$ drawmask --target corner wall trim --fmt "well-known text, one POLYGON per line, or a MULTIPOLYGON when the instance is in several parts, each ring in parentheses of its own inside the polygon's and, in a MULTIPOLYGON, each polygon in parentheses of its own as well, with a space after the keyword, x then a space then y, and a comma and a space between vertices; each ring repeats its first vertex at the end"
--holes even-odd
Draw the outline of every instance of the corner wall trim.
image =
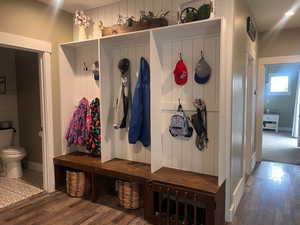
POLYGON ((233 193, 232 200, 232 204, 229 210, 228 222, 232 222, 237 209, 244 193, 245 181, 245 177, 241 178, 236 188, 233 193))

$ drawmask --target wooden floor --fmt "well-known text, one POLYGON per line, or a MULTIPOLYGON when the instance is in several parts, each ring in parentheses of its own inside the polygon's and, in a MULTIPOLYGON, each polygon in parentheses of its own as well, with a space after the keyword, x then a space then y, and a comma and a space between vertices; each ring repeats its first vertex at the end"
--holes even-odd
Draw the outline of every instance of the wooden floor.
MULTIPOLYGON (((231 225, 300 225, 300 166, 267 162, 263 162, 258 167, 254 173, 248 180, 246 187, 246 192, 237 211, 236 217, 231 225)), ((57 192, 50 194, 40 194, 17 204, 11 207, 0 210, 0 224, 11 225, 92 225, 109 224, 126 225, 142 225, 149 224, 142 220, 142 211, 126 211, 122 210, 110 199, 104 199, 98 203, 93 203, 89 201, 69 197, 65 194, 61 192, 57 192)))
POLYGON ((234 221, 231 225, 300 225, 300 166, 286 164, 267 162, 262 162, 257 168, 252 176, 249 177, 246 186, 246 192, 237 211, 234 221))
POLYGON ((142 211, 137 211, 123 210, 117 206, 111 198, 104 199, 98 203, 93 203, 89 201, 76 198, 71 198, 63 192, 56 192, 51 194, 40 194, 15 205, 2 210, 0 210, 0 224, 7 225, 112 225, 110 224, 119 225, 145 225, 149 224, 142 219, 142 211))

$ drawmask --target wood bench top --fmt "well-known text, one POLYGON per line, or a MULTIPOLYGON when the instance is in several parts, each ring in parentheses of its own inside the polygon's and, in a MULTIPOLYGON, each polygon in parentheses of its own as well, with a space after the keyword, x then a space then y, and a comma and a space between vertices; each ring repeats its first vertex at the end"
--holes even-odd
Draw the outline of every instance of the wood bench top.
POLYGON ((150 164, 143 163, 120 159, 113 159, 107 162, 103 163, 101 162, 101 158, 96 158, 84 153, 76 152, 54 158, 54 164, 60 166, 68 167, 98 174, 110 176, 115 177, 121 179, 126 179, 134 181, 139 181, 143 182, 148 181, 155 181, 159 182, 183 187, 212 194, 216 194, 219 190, 218 181, 218 177, 191 172, 175 169, 163 167, 154 173, 151 173, 151 168, 150 164))
POLYGON ((186 188, 192 189, 197 191, 206 192, 212 194, 216 194, 219 190, 218 182, 218 178, 214 176, 211 176, 192 172, 175 169, 164 167, 153 173, 151 177, 152 181, 155 181, 163 183, 168 184, 179 186, 186 188))
POLYGON ((66 155, 59 156, 54 158, 54 164, 56 165, 63 166, 71 168, 78 169, 85 171, 91 172, 95 169, 93 168, 101 168, 102 165, 101 158, 91 157, 93 156, 84 153, 78 152, 73 152, 66 155))

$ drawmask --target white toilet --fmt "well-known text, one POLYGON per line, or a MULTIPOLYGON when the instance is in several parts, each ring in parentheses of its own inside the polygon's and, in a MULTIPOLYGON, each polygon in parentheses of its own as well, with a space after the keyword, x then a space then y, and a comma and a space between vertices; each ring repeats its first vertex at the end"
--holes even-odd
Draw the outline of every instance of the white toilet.
POLYGON ((24 148, 17 146, 12 146, 13 141, 14 129, 3 129, 5 130, 0 130, 0 163, 2 164, 0 168, 2 167, 1 176, 4 176, 10 178, 19 178, 23 176, 23 174, 21 164, 21 160, 26 156, 26 152, 24 148))

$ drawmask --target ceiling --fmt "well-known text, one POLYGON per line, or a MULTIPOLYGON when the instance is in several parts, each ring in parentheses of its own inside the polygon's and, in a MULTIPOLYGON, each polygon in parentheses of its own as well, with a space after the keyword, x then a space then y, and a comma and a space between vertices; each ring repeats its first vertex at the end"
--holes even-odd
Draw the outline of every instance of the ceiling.
POLYGON ((271 31, 274 27, 280 29, 284 29, 300 27, 300 0, 248 0, 249 5, 255 19, 257 27, 259 31, 271 31), (294 9, 295 15, 288 18, 283 15, 288 11, 292 9, 294 9))
POLYGON ((73 13, 77 10, 79 9, 81 10, 85 10, 102 6, 110 4, 115 2, 119 2, 121 0, 39 0, 37 1, 42 2, 51 5, 56 6, 56 4, 58 4, 60 8, 71 13, 73 13))

